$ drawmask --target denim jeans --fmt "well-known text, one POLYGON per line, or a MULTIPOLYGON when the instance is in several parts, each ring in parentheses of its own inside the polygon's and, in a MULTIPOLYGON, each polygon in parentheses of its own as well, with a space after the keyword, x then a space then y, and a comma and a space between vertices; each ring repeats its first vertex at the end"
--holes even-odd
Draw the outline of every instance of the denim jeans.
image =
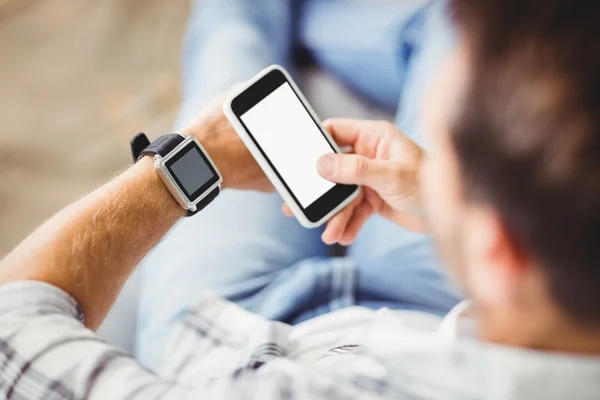
MULTIPOLYGON (((148 367, 157 369, 170 330, 193 304, 200 291, 211 290, 266 318, 294 324, 315 316, 352 305, 424 311, 443 315, 460 300, 440 268, 429 236, 409 232, 375 215, 368 221, 344 258, 330 258, 330 249, 319 239, 323 229, 307 230, 280 212, 282 201, 278 195, 226 189, 203 213, 178 223, 142 263, 142 283, 136 355, 148 367)), ((330 72, 366 99, 382 107, 397 108, 396 124, 417 142, 424 143, 418 118, 427 86, 453 47, 454 35, 445 17, 443 3, 423 0, 409 0, 397 3, 351 2, 340 0, 201 0, 193 5, 184 46, 182 72, 183 101, 176 127, 184 125, 215 96, 274 62, 293 70, 292 52, 299 42, 313 54, 320 67, 330 72)))

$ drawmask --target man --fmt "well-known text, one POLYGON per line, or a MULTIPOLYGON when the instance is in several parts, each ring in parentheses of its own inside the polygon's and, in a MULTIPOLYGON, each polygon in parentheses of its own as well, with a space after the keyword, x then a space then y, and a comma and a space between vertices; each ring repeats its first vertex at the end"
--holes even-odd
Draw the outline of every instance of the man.
MULTIPOLYGON (((448 283, 439 265, 430 236, 410 231, 380 216, 371 217, 354 240, 346 240, 335 233, 335 225, 327 231, 303 229, 294 221, 272 211, 280 208, 281 198, 276 194, 263 195, 246 191, 226 191, 215 201, 210 210, 177 225, 144 262, 141 268, 141 290, 134 355, 146 366, 154 370, 162 369, 165 347, 174 327, 197 301, 199 292, 209 290, 265 318, 294 325, 311 318, 353 305, 419 311, 445 316, 460 299, 448 283), (329 245, 338 241, 348 246, 346 258, 332 258, 329 245), (173 293, 165 299, 155 293, 173 293)), ((259 71, 272 64, 284 65, 296 75, 293 49, 302 46, 313 56, 317 67, 327 71, 369 103, 391 110, 397 109, 395 126, 419 143, 424 143, 423 128, 418 117, 428 86, 454 45, 455 34, 443 11, 443 3, 418 0, 375 1, 319 0, 204 0, 194 3, 187 32, 182 63, 184 101, 176 126, 184 126, 213 99, 236 83, 252 78, 259 71)), ((301 86, 303 76, 296 76, 301 86)))
MULTIPOLYGON (((183 214, 152 170, 148 156, 114 181, 66 209, 45 224, 3 261, 0 293, 1 389, 6 397, 45 398, 99 397, 256 398, 408 398, 441 399, 496 398, 595 399, 600 391, 600 334, 598 248, 595 241, 599 227, 600 109, 600 57, 590 50, 597 47, 600 6, 579 7, 565 0, 485 1, 454 0, 450 4, 461 34, 461 44, 443 70, 431 96, 424 119, 432 150, 427 154, 388 123, 335 120, 327 125, 338 142, 352 145, 356 154, 323 158, 319 163, 320 174, 334 181, 364 184, 365 196, 327 226, 326 238, 350 243, 367 216, 374 213, 414 230, 429 226, 458 282, 474 302, 473 326, 458 324, 457 316, 467 311, 468 303, 451 312, 433 334, 423 333, 440 322, 422 313, 400 314, 384 309, 374 314, 366 309, 341 310, 294 326, 270 322, 216 297, 204 297, 175 331, 160 376, 147 371, 127 356, 95 339, 91 330, 99 325, 126 277, 142 257, 183 214), (320 351, 332 334, 363 323, 357 336, 340 338, 340 344, 328 352, 320 351)), ((226 188, 266 188, 264 179, 222 118, 213 109, 182 131, 201 140, 223 174, 226 188)), ((156 293, 157 297, 174 296, 178 293, 156 293)))

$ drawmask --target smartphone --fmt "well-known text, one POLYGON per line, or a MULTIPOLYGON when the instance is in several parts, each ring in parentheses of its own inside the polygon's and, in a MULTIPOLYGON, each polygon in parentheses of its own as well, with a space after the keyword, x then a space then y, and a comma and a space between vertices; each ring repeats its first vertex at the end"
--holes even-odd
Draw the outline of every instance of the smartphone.
POLYGON ((359 194, 359 186, 336 184, 321 177, 317 171, 317 161, 322 155, 340 152, 336 144, 324 128, 313 110, 287 71, 280 66, 274 65, 265 69, 225 101, 223 108, 228 119, 273 185, 286 202, 298 220, 304 227, 313 228, 320 226, 354 200, 359 194))

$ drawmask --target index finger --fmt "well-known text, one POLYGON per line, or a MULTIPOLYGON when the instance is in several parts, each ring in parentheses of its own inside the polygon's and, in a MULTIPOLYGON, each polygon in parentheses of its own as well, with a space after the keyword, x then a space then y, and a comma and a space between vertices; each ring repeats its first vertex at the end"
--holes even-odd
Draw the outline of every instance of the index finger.
POLYGON ((340 146, 353 146, 359 139, 361 135, 367 133, 370 135, 381 135, 384 128, 385 121, 364 120, 347 118, 337 118, 324 121, 324 125, 337 144, 340 146))

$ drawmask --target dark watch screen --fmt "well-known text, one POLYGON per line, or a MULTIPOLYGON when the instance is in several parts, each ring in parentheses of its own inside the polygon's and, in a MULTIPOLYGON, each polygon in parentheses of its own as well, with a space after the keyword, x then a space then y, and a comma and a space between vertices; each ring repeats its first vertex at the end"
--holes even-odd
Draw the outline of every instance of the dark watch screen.
POLYGON ((167 169, 191 202, 195 201, 199 197, 218 181, 219 177, 214 169, 204 154, 194 142, 191 142, 179 152, 165 163, 167 169))

